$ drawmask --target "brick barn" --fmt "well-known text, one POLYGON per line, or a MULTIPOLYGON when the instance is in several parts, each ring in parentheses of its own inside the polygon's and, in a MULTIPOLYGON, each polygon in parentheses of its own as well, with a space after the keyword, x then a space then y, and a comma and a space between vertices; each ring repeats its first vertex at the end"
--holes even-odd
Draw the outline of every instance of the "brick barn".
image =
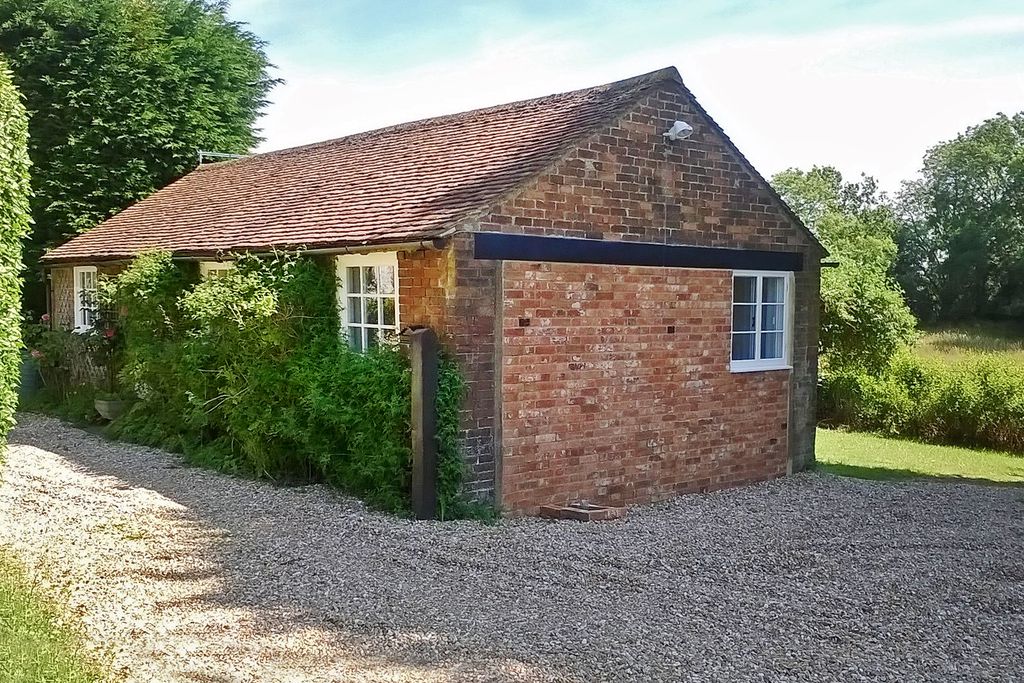
POLYGON ((351 345, 361 349, 406 326, 429 325, 458 360, 469 385, 461 422, 469 469, 468 493, 495 501, 506 510, 532 512, 541 506, 578 500, 625 505, 763 480, 805 468, 813 460, 820 262, 826 251, 695 100, 673 67, 606 85, 401 125, 315 144, 203 166, 46 255, 53 320, 66 328, 91 326, 97 273, 115 271, 139 252, 156 247, 197 262, 203 276, 230 267, 231 253, 300 250, 335 262, 341 326, 351 345))

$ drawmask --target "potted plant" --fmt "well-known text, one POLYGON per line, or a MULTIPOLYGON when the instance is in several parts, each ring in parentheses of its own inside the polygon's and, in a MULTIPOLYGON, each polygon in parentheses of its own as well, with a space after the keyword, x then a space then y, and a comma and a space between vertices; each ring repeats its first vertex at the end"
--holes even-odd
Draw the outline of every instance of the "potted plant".
POLYGON ((109 421, 115 420, 127 411, 133 401, 133 397, 119 386, 119 372, 123 357, 123 348, 122 337, 113 316, 101 312, 94 327, 86 336, 85 342, 94 363, 104 370, 104 388, 95 395, 94 407, 101 417, 109 421))

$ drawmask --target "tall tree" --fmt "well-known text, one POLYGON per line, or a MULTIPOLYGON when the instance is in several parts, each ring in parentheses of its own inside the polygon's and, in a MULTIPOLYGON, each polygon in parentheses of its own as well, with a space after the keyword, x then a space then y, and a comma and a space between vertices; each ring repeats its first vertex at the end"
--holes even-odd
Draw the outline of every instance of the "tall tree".
POLYGON ((16 392, 19 376, 21 343, 19 322, 20 312, 22 239, 29 231, 29 170, 27 117, 19 94, 13 85, 6 66, 0 58, 0 461, 8 432, 13 425, 14 412, 17 403, 16 392))
POLYGON ((93 225, 182 175, 197 164, 197 148, 234 153, 246 153, 260 140, 255 123, 275 82, 269 75, 263 41, 226 17, 226 3, 201 0, 0 0, 0 52, 8 58, 16 85, 23 91, 30 116, 30 154, 34 167, 33 231, 25 252, 31 275, 29 297, 37 308, 42 302, 36 262, 45 248, 93 225))
POLYGON ((1024 112, 1011 117, 1000 114, 929 150, 925 158, 920 180, 905 184, 901 199, 905 223, 898 236, 902 256, 896 267, 897 277, 911 295, 911 302, 925 315, 946 321, 982 317, 1024 316, 1024 112))
POLYGON ((864 175, 859 182, 846 182, 838 170, 831 167, 815 167, 808 171, 790 169, 774 175, 772 184, 823 243, 838 263, 837 267, 824 269, 822 276, 821 351, 828 368, 853 368, 876 371, 884 367, 896 350, 912 341, 916 323, 890 273, 898 252, 894 238, 898 228, 894 214, 873 178, 864 175))

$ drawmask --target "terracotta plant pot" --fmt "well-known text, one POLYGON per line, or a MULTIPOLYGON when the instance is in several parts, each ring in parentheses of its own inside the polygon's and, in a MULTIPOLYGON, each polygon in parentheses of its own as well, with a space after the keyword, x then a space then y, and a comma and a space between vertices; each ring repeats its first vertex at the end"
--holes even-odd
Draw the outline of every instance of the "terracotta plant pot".
POLYGON ((100 399, 98 398, 94 400, 94 407, 101 417, 109 421, 113 420, 124 414, 131 404, 131 400, 119 399, 100 399))

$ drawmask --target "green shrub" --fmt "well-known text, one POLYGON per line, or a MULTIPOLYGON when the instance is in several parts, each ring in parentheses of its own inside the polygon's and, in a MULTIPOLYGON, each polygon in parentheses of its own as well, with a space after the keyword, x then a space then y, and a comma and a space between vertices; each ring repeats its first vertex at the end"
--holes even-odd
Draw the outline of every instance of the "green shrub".
POLYGON ((29 232, 29 170, 27 116, 19 93, 13 85, 5 62, 0 58, 0 450, 5 445, 7 435, 14 423, 21 359, 20 316, 21 300, 22 240, 29 232))
POLYGON ((864 267, 854 261, 844 261, 837 267, 823 270, 821 285, 822 310, 821 314, 820 345, 823 366, 830 369, 878 373, 898 351, 908 348, 914 342, 916 321, 903 299, 903 295, 884 273, 864 267))
MULTIPOLYGON (((343 488, 386 510, 407 510, 411 457, 410 363, 400 347, 385 344, 364 355, 351 351, 338 334, 333 270, 311 258, 281 254, 263 258, 242 255, 225 275, 193 284, 196 275, 162 252, 141 255, 115 282, 126 348, 123 383, 135 387, 141 399, 128 414, 111 425, 111 433, 119 438, 183 452, 192 462, 232 472, 276 479, 321 480, 343 488)), ((438 443, 440 456, 439 513, 444 517, 472 514, 474 510, 460 499, 463 466, 458 439, 458 412, 464 385, 453 361, 442 358, 438 404, 438 443)))
POLYGON ((918 438, 929 442, 990 448, 1024 453, 1024 368, 1012 359, 992 354, 976 354, 951 364, 938 359, 919 358, 908 351, 896 355, 878 376, 854 371, 823 373, 820 400, 821 417, 827 422, 891 435, 918 438))

